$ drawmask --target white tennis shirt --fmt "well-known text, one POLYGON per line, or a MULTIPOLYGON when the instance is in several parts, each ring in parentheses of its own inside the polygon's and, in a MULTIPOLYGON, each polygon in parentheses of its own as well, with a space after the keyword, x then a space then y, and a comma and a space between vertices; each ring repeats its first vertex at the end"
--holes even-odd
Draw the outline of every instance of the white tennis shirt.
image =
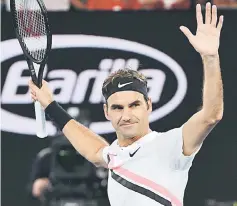
POLYGON ((201 147, 194 153, 190 156, 184 156, 182 148, 183 146, 182 127, 176 128, 164 133, 160 133, 153 131, 149 133, 128 147, 119 147, 117 140, 103 150, 103 156, 108 165, 109 170, 108 187, 108 195, 111 206, 158 206, 162 205, 169 206, 179 206, 183 205, 183 200, 185 188, 188 180, 188 173, 195 156, 201 147))

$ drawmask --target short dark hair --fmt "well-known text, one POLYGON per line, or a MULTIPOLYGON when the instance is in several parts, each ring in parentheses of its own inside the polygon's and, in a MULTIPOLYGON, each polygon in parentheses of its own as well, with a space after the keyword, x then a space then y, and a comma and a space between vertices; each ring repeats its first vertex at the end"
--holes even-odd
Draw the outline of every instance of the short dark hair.
POLYGON ((120 69, 112 73, 104 80, 103 84, 102 89, 106 87, 109 83, 113 82, 116 78, 124 78, 126 77, 131 78, 135 78, 143 82, 147 85, 147 78, 141 73, 140 73, 137 71, 130 69, 120 69))

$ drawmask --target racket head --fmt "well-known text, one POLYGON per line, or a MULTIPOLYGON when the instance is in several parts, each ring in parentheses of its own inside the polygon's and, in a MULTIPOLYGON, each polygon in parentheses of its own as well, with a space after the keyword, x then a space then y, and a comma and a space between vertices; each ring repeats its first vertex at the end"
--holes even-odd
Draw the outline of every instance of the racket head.
POLYGON ((49 53, 51 49, 52 41, 52 35, 50 29, 47 12, 46 8, 42 0, 11 0, 10 3, 11 12, 13 19, 13 24, 15 29, 16 35, 19 41, 21 47, 26 57, 35 63, 40 64, 46 62, 49 53))

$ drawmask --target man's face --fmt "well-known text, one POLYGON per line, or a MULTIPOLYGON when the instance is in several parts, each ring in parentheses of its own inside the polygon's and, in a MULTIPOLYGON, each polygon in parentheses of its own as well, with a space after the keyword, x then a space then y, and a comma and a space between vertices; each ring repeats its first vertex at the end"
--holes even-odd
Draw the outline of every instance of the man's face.
POLYGON ((107 119, 111 121, 112 124, 115 129, 118 136, 125 138, 130 138, 137 137, 141 136, 148 131, 149 127, 149 115, 152 110, 152 106, 150 98, 147 103, 142 94, 138 92, 132 91, 124 91, 120 92, 117 92, 113 94, 107 99, 108 105, 104 104, 104 112, 107 119))

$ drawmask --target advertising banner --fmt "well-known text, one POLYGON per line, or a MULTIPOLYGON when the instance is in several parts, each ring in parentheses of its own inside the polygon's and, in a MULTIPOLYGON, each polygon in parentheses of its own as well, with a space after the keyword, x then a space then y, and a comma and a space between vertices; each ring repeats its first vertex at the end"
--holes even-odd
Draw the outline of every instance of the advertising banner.
MULTIPOLYGON (((110 143, 116 138, 111 124, 104 118, 103 107, 104 101, 101 90, 104 79, 112 72, 125 67, 140 71, 148 77, 148 84, 149 94, 153 103, 153 111, 150 117, 151 129, 162 132, 175 127, 179 127, 199 109, 202 103, 203 68, 200 56, 192 47, 179 29, 181 25, 188 26, 195 34, 196 24, 195 11, 156 11, 142 12, 57 12, 48 14, 53 36, 52 51, 46 66, 44 78, 49 83, 55 98, 66 110, 75 114, 87 114, 83 117, 79 116, 87 124, 90 129, 106 138, 110 143)), ((48 146, 50 138, 43 140, 38 139, 35 134, 36 130, 34 108, 28 89, 29 74, 26 62, 19 44, 15 36, 9 12, 2 12, 1 37, 1 114, 2 145, 3 191, 2 198, 5 205, 30 205, 25 190, 30 171, 32 161, 41 148, 48 146)), ((219 11, 225 15, 225 20, 220 45, 220 57, 224 84, 225 102, 224 118, 208 137, 196 159, 192 170, 185 200, 187 206, 202 202, 206 198, 213 197, 217 199, 234 199, 234 180, 236 182, 237 163, 236 114, 237 94, 235 90, 237 73, 236 53, 237 43, 237 24, 232 22, 237 21, 237 11, 219 11), (224 187, 218 187, 220 183, 224 187)), ((58 129, 48 120, 46 125, 50 136, 55 135, 58 129)))

